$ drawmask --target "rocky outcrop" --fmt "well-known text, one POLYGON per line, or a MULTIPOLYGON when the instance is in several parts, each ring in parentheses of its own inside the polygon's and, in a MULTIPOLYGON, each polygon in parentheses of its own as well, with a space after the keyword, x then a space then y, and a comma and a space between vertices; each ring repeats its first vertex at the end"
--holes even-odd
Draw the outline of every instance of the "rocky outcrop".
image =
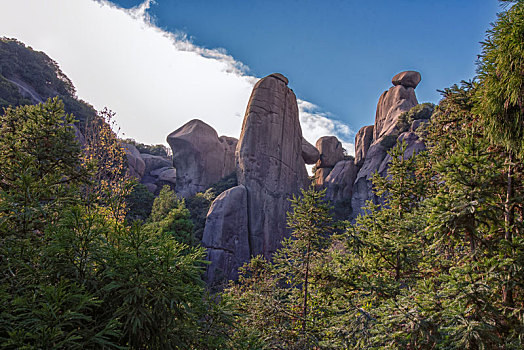
POLYGON ((303 157, 305 163, 308 164, 315 164, 320 158, 320 153, 316 147, 312 145, 306 140, 303 137, 302 142, 302 159, 303 157))
POLYGON ((176 190, 179 195, 183 197, 187 197, 204 190, 209 186, 235 170, 234 165, 234 156, 233 149, 235 143, 232 138, 222 137, 220 140, 215 130, 210 126, 202 121, 196 119, 190 121, 180 128, 173 132, 166 138, 172 150, 173 156, 173 163, 176 169, 176 190))
POLYGON ((280 246, 281 241, 289 232, 286 226, 286 214, 290 208, 289 198, 307 184, 307 174, 302 153, 302 133, 299 120, 298 108, 295 95, 287 85, 287 78, 277 73, 263 78, 255 85, 248 104, 236 153, 238 183, 245 186, 247 190, 249 239, 251 255, 262 254, 269 258, 280 246))
POLYGON ((352 197, 353 186, 358 170, 358 168, 353 160, 342 160, 337 163, 326 178, 325 177, 324 185, 326 189, 326 198, 334 202, 344 201, 352 197))
POLYGON ((138 150, 134 145, 130 144, 122 144, 127 158, 128 168, 128 172, 129 176, 135 177, 136 179, 140 180, 143 176, 145 172, 145 163, 141 156, 140 152, 138 150))
MULTIPOLYGON (((414 89, 421 80, 419 72, 407 71, 395 75, 392 80, 393 86, 379 97, 373 130, 373 138, 363 136, 371 131, 371 127, 363 127, 357 135, 355 142, 355 163, 359 168, 353 187, 351 202, 353 218, 364 213, 363 208, 368 200, 379 201, 373 193, 372 178, 376 171, 382 176, 386 176, 390 158, 387 152, 391 147, 395 145, 399 136, 398 124, 400 115, 418 104, 414 89), (369 141, 369 147, 366 152, 366 145, 369 141)), ((399 139, 406 140, 408 147, 405 153, 411 155, 424 147, 414 132, 404 132, 399 139)), ((417 128, 421 122, 413 123, 409 126, 417 128)))
POLYGON ((338 162, 344 159, 344 153, 341 142, 334 136, 325 136, 318 139, 316 143, 316 147, 320 154, 319 160, 316 162, 315 179, 315 185, 319 188, 324 187, 325 180, 337 162, 338 162))
POLYGON ((152 172, 156 171, 159 169, 167 167, 172 167, 172 162, 166 157, 159 156, 143 153, 141 153, 141 157, 143 160, 145 164, 145 174, 152 174, 152 172))
POLYGON ((212 204, 208 212, 202 240, 202 245, 207 248, 207 258, 211 263, 207 269, 205 277, 206 281, 211 284, 217 284, 223 281, 236 280, 238 276, 238 268, 250 260, 250 254, 248 232, 247 191, 243 185, 239 185, 228 190, 219 195, 212 204))
POLYGON ((140 182, 146 186, 151 192, 157 194, 164 185, 169 185, 172 189, 176 189, 176 171, 173 167, 170 159, 166 157, 153 155, 145 153, 140 153, 141 157, 145 164, 145 170, 140 182))
POLYGON ((413 87, 406 87, 402 85, 398 85, 392 87, 387 91, 382 94, 377 105, 374 129, 374 141, 375 141, 384 136, 392 134, 396 132, 396 126, 398 121, 398 117, 404 112, 408 111, 418 103, 413 87))
POLYGON ((355 137, 355 163, 357 167, 360 167, 363 163, 366 156, 368 150, 373 140, 373 133, 374 125, 365 126, 360 129, 357 133, 355 137))
POLYGON ((323 136, 316 141, 316 147, 320 154, 320 159, 316 164, 317 168, 325 168, 334 167, 336 163, 344 159, 344 153, 342 145, 340 141, 334 136, 323 136))

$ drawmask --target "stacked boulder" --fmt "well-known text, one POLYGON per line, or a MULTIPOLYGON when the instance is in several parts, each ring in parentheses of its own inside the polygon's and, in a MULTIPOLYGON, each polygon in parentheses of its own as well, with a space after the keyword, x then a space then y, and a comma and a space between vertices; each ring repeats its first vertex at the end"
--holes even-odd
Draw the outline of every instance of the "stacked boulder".
POLYGON ((255 85, 249 101, 243 123, 241 135, 236 148, 236 169, 239 185, 221 194, 213 203, 208 213, 203 238, 203 245, 208 248, 208 258, 211 262, 206 275, 207 282, 214 283, 221 279, 226 280, 236 278, 238 268, 252 256, 259 255, 269 258, 280 246, 282 239, 290 234, 286 224, 286 214, 290 209, 289 199, 309 183, 305 163, 315 163, 320 156, 317 150, 303 139, 299 119, 296 97, 292 90, 287 86, 288 80, 283 75, 276 73, 263 78, 255 85))
POLYGON ((352 218, 364 213, 364 207, 369 199, 376 203, 380 200, 373 194, 372 177, 376 171, 382 176, 386 176, 390 158, 386 152, 399 141, 404 140, 408 143, 405 156, 410 156, 426 147, 414 131, 423 122, 419 120, 414 120, 408 131, 400 130, 399 117, 419 104, 414 90, 421 80, 420 73, 413 71, 405 71, 394 76, 392 80, 393 87, 386 91, 380 96, 377 106, 374 126, 366 126, 360 129, 355 138, 355 163, 358 169, 351 196, 352 218))
POLYGON ((128 175, 137 179, 141 183, 145 185, 150 192, 157 194, 164 185, 168 185, 174 189, 176 185, 176 171, 169 158, 161 156, 157 156, 145 153, 140 153, 136 147, 132 144, 124 144, 124 150, 126 154, 128 166, 128 175))
POLYGON ((173 156, 173 163, 176 170, 176 191, 179 196, 184 197, 191 196, 206 189, 210 185, 216 182, 235 171, 235 152, 237 139, 230 137, 222 136, 219 138, 217 133, 212 127, 200 120, 193 119, 167 136, 167 141, 172 150, 173 156))

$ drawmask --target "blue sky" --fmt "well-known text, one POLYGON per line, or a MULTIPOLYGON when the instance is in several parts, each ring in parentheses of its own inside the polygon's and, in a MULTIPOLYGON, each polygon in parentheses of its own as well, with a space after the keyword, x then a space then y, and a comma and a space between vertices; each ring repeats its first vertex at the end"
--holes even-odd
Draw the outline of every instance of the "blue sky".
POLYGON ((304 137, 313 143, 321 136, 336 135, 349 153, 353 153, 354 134, 360 127, 374 123, 376 105, 380 95, 391 86, 391 78, 402 70, 418 70, 422 75, 422 81, 416 90, 419 102, 438 102, 440 95, 436 90, 475 76, 475 61, 481 50, 480 42, 500 8, 497 0, 399 0, 395 1, 287 0, 155 0, 0 0, 0 36, 16 38, 37 50, 43 51, 56 61, 77 88, 78 96, 100 109, 107 107, 115 112, 117 122, 125 136, 150 144, 165 143, 166 136, 193 118, 201 119, 215 128, 220 135, 239 137, 243 118, 252 87, 258 79, 277 71, 288 77, 297 96, 304 137))
MULTIPOLYGON (((480 51, 479 41, 483 40, 485 32, 500 7, 496 0, 400 0, 396 1, 312 0, 295 1, 255 0, 248 1, 230 0, 213 1, 197 0, 173 1, 157 0, 149 10, 157 25, 170 31, 184 31, 195 44, 209 48, 225 48, 229 54, 249 67, 251 74, 260 77, 278 71, 287 76, 298 97, 312 102, 349 124, 353 129, 373 122, 377 100, 382 91, 390 88, 390 78, 398 72, 410 69, 421 72, 423 79, 416 91, 420 102, 438 102, 440 95, 437 91, 465 79, 471 79, 475 73, 475 60, 480 51)), ((141 1, 125 0, 112 2, 127 8, 138 5, 141 1)))

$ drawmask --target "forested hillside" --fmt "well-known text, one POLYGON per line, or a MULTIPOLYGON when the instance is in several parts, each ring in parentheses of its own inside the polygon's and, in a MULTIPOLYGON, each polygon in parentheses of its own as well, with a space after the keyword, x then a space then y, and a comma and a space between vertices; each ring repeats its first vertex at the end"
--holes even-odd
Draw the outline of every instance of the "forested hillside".
MULTIPOLYGON (((506 6, 487 32, 478 63, 478 76, 442 90, 439 105, 421 104, 399 115, 391 126, 396 137, 377 138, 380 148, 384 140, 390 141, 387 171, 373 177, 374 196, 353 221, 332 204, 313 179, 288 203, 291 211, 274 213, 280 198, 263 201, 266 189, 260 177, 248 184, 246 172, 226 174, 236 165, 228 163, 209 181, 196 184, 184 178, 195 190, 184 198, 168 185, 157 190, 156 197, 129 174, 129 157, 109 125, 113 113, 106 111, 95 113, 92 107, 76 99, 74 88, 51 59, 10 38, 0 40, 0 103, 5 107, 0 114, 0 348, 12 349, 523 349, 524 341, 524 1, 505 1, 506 6), (257 227, 246 223, 258 219, 247 196, 248 186, 259 187, 267 221, 255 223, 280 230, 276 216, 287 216, 288 232, 279 246, 270 240, 247 243, 242 249, 256 248, 260 253, 239 269, 238 279, 211 285, 207 268, 211 251, 233 267, 238 238, 255 237, 236 233, 223 248, 216 245, 218 233, 257 227), (418 129, 410 131, 426 146, 418 152, 406 152, 407 142, 397 136, 417 121, 418 129), (73 124, 74 118, 80 119, 90 132, 80 146, 73 124)), ((250 133, 258 137, 258 128, 243 130, 240 140, 224 138, 199 121, 192 121, 169 136, 170 145, 182 153, 189 133, 200 129, 212 134, 211 148, 226 159, 238 140, 241 160, 255 158, 250 142, 243 143, 250 133)), ((276 87, 286 101, 296 102, 284 76, 274 74, 260 81, 258 95, 271 101, 270 88, 276 87)), ((297 144, 296 169, 302 170, 306 158, 320 159, 320 154, 297 133, 292 141, 297 144)), ((165 149, 134 143, 150 161, 167 156, 165 149)), ((407 72, 418 81, 397 89, 415 88, 421 77, 407 72)), ((253 173, 260 170, 251 164, 240 164, 253 173)), ((290 171, 287 181, 297 184, 290 171)), ((342 159, 354 165, 356 159, 342 159)), ((142 174, 148 165, 142 160, 142 174)))

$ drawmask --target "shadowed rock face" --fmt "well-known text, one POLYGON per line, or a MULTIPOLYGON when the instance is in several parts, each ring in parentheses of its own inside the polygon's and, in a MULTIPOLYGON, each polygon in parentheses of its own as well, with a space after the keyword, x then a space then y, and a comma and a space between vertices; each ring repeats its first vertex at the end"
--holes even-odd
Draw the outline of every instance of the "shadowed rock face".
POLYGON ((317 148, 309 143, 308 141, 303 138, 302 141, 302 156, 306 164, 315 164, 320 158, 320 154, 317 148))
POLYGON ((352 197, 353 186, 358 170, 358 169, 353 160, 342 160, 337 163, 325 179, 324 184, 326 188, 326 198, 334 202, 346 200, 352 197))
POLYGON ((355 137, 355 163, 359 168, 363 163, 365 158, 368 150, 373 140, 373 133, 374 125, 365 126, 360 129, 357 133, 355 137))
POLYGON ((262 254, 269 258, 280 246, 281 240, 289 234, 286 225, 286 214, 290 208, 289 198, 307 184, 307 174, 302 153, 302 133, 299 121, 298 108, 295 94, 287 86, 287 79, 280 74, 273 74, 262 79, 255 85, 247 107, 242 129, 236 152, 238 183, 245 186, 247 190, 250 251, 252 255, 262 254))
POLYGON ((176 169, 176 185, 177 193, 183 197, 191 196, 200 191, 234 171, 234 155, 233 151, 236 139, 227 137, 223 137, 219 138, 215 130, 207 124, 199 120, 194 119, 189 122, 169 135, 167 141, 172 149, 173 157, 173 163, 176 169))
POLYGON ((202 240, 202 245, 208 249, 207 259, 212 263, 208 266, 205 277, 206 281, 211 284, 215 284, 221 281, 236 280, 238 277, 238 270, 244 263, 249 261, 250 253, 248 235, 247 191, 243 185, 239 185, 228 190, 219 195, 212 204, 207 215, 205 227, 202 240))

